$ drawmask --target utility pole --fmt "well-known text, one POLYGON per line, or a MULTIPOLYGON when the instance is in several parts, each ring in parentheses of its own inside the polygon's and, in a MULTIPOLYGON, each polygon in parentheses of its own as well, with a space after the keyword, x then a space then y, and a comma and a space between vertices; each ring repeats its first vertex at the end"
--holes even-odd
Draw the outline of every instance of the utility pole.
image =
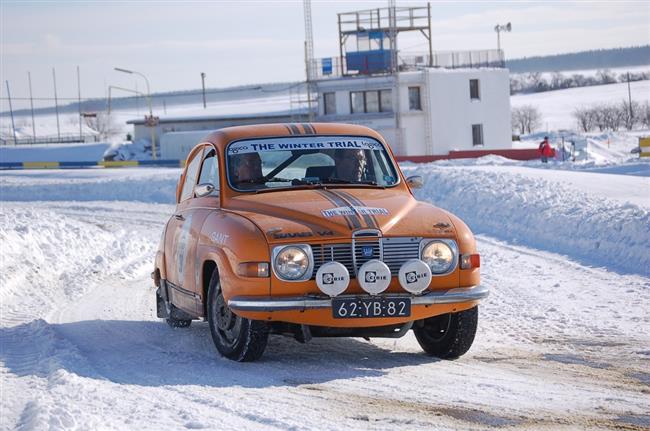
POLYGON ((81 100, 80 79, 80 70, 78 65, 77 67, 77 71, 78 91, 78 101, 79 123, 79 136, 80 142, 83 142, 82 125, 81 104, 81 100))
POLYGON ((395 147, 398 153, 402 151, 400 107, 400 95, 399 72, 397 48, 397 29, 396 6, 396 0, 389 0, 389 35, 391 54, 391 70, 393 78, 393 99, 395 102, 393 107, 395 112, 395 147))
POLYGON ((10 111, 12 126, 13 135, 14 139, 14 145, 18 144, 17 143, 17 138, 14 120, 13 110, 11 102, 11 99, 9 85, 8 80, 6 80, 7 93, 10 111))
POLYGON ((307 102, 308 108, 308 121, 314 121, 314 116, 312 108, 312 92, 313 88, 312 80, 313 82, 312 69, 312 61, 314 56, 313 33, 311 11, 311 0, 303 0, 305 33, 305 55, 306 77, 307 102))
POLYGON ((630 77, 630 73, 628 70, 627 75, 628 97, 629 105, 629 113, 630 123, 633 123, 633 111, 631 95, 630 77))
POLYGON ((60 129, 60 123, 59 119, 58 102, 57 94, 56 81, 55 68, 52 69, 53 74, 54 92, 55 103, 55 107, 57 123, 57 131, 58 141, 60 142, 61 138, 60 129))
POLYGON ((34 112, 33 99, 32 91, 31 76, 30 72, 28 70, 28 78, 30 97, 30 102, 31 112, 32 122, 33 136, 32 143, 34 144, 36 140, 35 118, 34 112))
MULTIPOLYGON (((202 90, 203 104, 205 110, 206 108, 206 101, 205 84, 205 80, 206 74, 203 72, 201 72, 202 86, 202 90)), ((166 112, 166 107, 165 110, 166 112)))

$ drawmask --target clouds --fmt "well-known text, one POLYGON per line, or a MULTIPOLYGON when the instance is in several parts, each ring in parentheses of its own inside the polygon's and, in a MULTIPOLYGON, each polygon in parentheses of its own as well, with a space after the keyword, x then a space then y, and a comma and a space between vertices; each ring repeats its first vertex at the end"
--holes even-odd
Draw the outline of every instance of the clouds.
MULTIPOLYGON (((16 95, 26 95, 26 70, 32 71, 35 95, 51 93, 51 68, 56 66, 62 94, 76 94, 76 81, 64 77, 73 76, 77 64, 82 68, 82 91, 84 95, 103 96, 107 84, 133 86, 133 82, 111 70, 116 65, 137 69, 149 77, 153 91, 198 88, 200 82, 197 77, 201 71, 208 72, 207 86, 214 87, 251 83, 302 79, 304 74, 303 51, 304 31, 302 1, 145 2, 2 2, 1 74, 11 82, 16 95)), ((650 4, 643 2, 432 2, 433 48, 440 51, 496 48, 494 24, 512 22, 513 32, 502 36, 502 44, 509 58, 649 43, 650 4)), ((338 56, 337 13, 387 6, 387 2, 334 2, 313 0, 312 11, 316 56, 338 56)), ((400 37, 400 49, 425 51, 428 43, 419 35, 400 37)), ((425 2, 399 2, 398 6, 421 5, 425 2)))

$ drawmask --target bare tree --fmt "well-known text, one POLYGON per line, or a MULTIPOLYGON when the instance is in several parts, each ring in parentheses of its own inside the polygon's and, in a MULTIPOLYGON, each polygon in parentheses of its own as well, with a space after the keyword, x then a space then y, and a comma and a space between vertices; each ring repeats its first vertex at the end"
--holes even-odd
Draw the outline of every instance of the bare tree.
POLYGON ((86 126, 98 133, 100 139, 105 139, 110 137, 120 132, 120 130, 113 120, 111 116, 105 113, 97 113, 97 115, 93 117, 85 117, 84 120, 86 126))
POLYGON ((632 130, 637 122, 639 121, 641 113, 641 106, 637 101, 632 101, 631 104, 627 100, 622 100, 618 107, 620 112, 621 120, 624 127, 628 130, 632 130))
POLYGON ((639 117, 640 119, 640 123, 646 128, 650 129, 650 102, 646 101, 645 101, 643 105, 641 105, 639 109, 640 113, 639 117))
POLYGON ((584 132, 590 132, 595 125, 597 116, 596 116, 593 108, 579 107, 574 110, 573 113, 574 118, 577 120, 579 128, 584 132))
POLYGON ((520 134, 531 133, 539 127, 541 123, 541 114, 539 110, 532 105, 523 105, 516 108, 512 109, 511 113, 512 119, 512 124, 519 130, 520 134))
POLYGON ((598 80, 601 84, 606 84, 615 83, 616 81, 616 75, 613 73, 608 69, 603 69, 605 70, 601 70, 597 71, 596 75, 598 80))

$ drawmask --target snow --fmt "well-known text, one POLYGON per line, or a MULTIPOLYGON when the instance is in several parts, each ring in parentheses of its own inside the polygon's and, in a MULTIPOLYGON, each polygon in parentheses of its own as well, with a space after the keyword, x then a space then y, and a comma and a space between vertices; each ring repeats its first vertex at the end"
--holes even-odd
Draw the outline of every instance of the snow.
MULTIPOLYGON (((609 103, 617 104, 628 100, 628 88, 627 83, 617 83, 613 84, 575 88, 528 94, 519 94, 511 96, 511 104, 513 108, 525 105, 532 105, 540 110, 542 117, 542 130, 577 129, 577 123, 572 114, 575 109, 581 107, 588 107, 596 104, 609 103)), ((641 103, 650 101, 650 80, 632 82, 630 85, 632 100, 641 103)))
POLYGON ((400 339, 316 339, 305 345, 274 335, 260 363, 235 363, 217 356, 206 323, 196 322, 188 329, 172 329, 155 317, 154 289, 149 275, 163 225, 174 210, 174 190, 180 169, 149 168, 40 171, 7 171, 0 173, 0 285, 0 429, 349 429, 589 429, 642 428, 650 426, 648 403, 650 320, 646 307, 650 298, 648 202, 638 190, 648 190, 647 175, 622 175, 628 163, 605 167, 618 173, 593 172, 590 166, 569 169, 560 163, 547 166, 492 157, 420 165, 404 164, 405 173, 424 175, 425 185, 416 195, 459 214, 475 230, 482 259, 482 282, 491 288, 491 295, 480 307, 479 332, 470 353, 455 361, 436 361, 423 354, 411 333, 400 339))

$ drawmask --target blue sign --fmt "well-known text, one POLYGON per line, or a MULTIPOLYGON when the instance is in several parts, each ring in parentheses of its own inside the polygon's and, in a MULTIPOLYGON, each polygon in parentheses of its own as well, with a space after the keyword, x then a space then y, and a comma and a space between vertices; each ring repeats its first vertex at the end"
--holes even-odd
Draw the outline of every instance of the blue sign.
POLYGON ((332 58, 323 58, 322 61, 322 71, 323 75, 328 75, 332 74, 332 58))
POLYGON ((372 257, 373 255, 373 250, 372 246, 363 246, 362 249, 362 253, 363 257, 372 257))

